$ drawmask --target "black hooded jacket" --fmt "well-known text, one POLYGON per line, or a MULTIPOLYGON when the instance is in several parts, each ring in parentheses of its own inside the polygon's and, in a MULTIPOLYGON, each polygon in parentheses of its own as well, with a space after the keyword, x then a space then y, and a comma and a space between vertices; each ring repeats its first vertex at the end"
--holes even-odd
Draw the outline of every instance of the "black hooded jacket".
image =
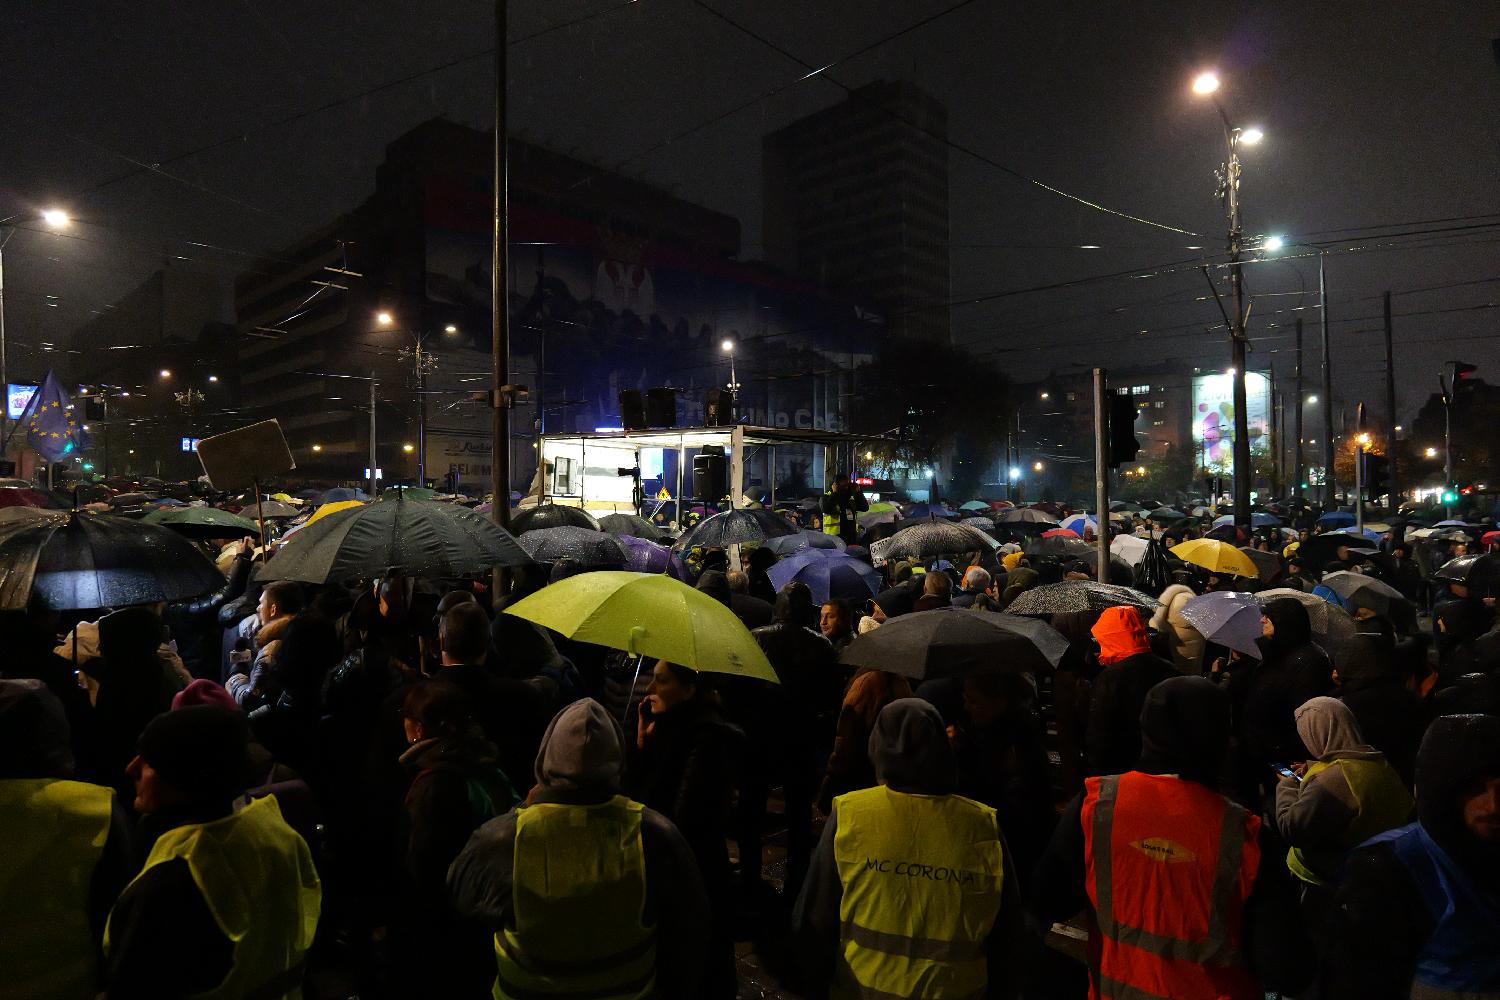
MULTIPOLYGON (((1350 857, 1327 925, 1319 977, 1321 996, 1359 997, 1363 1000, 1403 1000, 1410 996, 1416 960, 1434 925, 1419 889, 1389 844, 1383 843, 1357 849, 1350 857)), ((1500 907, 1500 846, 1482 843, 1467 830, 1460 809, 1461 797, 1482 780, 1500 777, 1500 717, 1480 715, 1442 716, 1432 723, 1422 741, 1416 765, 1419 821, 1426 832, 1471 879, 1496 907, 1500 907)))
POLYGON ((1295 728, 1295 709, 1310 698, 1327 693, 1331 686, 1332 667, 1326 655, 1314 644, 1307 610, 1297 599, 1283 598, 1266 603, 1262 613, 1273 622, 1274 635, 1258 640, 1263 655, 1258 665, 1234 673, 1231 690, 1238 715, 1236 726, 1241 742, 1242 775, 1257 774, 1265 765, 1303 760, 1307 755, 1295 728))
POLYGON ((1338 696, 1353 713, 1366 742, 1381 752, 1409 785, 1413 782, 1416 753, 1427 723, 1427 711, 1418 697, 1406 687, 1397 673, 1389 651, 1374 639, 1360 638, 1350 656, 1340 658, 1338 696))

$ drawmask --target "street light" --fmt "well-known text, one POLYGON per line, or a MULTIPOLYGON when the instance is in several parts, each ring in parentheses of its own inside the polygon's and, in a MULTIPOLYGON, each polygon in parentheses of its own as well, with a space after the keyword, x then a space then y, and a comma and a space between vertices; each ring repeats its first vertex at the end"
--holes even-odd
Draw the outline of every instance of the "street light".
POLYGON ((1371 439, 1369 433, 1363 432, 1356 436, 1356 443, 1363 449, 1369 446, 1371 439))
POLYGON ((389 326, 393 324, 394 318, 390 312, 386 311, 379 311, 376 317, 377 323, 382 326, 389 326))
POLYGON ((69 225, 71 220, 67 213, 60 209, 54 208, 50 208, 45 210, 41 213, 41 217, 45 224, 53 228, 63 228, 69 225))
POLYGON ((311 450, 316 453, 317 452, 321 452, 323 447, 321 444, 314 444, 311 446, 311 450))
POLYGON ((415 445, 411 443, 405 443, 402 447, 403 452, 407 453, 411 453, 415 451, 415 445))
POLYGON ((1437 457, 1439 451, 1434 447, 1427 447, 1424 453, 1426 458, 1432 459, 1437 457))
POLYGON ((217 383, 219 380, 217 376, 212 374, 207 377, 207 381, 210 383, 217 383))
POLYGON ((1234 428, 1232 457, 1234 476, 1234 522, 1248 531, 1250 527, 1250 496, 1253 473, 1251 461, 1245 376, 1247 344, 1244 278, 1241 260, 1243 234, 1239 193, 1241 172, 1238 150, 1241 145, 1255 145, 1265 137, 1260 128, 1242 129, 1233 125, 1223 105, 1215 95, 1221 84, 1216 74, 1206 71, 1195 78, 1191 87, 1195 93, 1211 98, 1222 121, 1228 156, 1216 173, 1218 184, 1217 192, 1224 204, 1228 226, 1229 273, 1234 294, 1234 318, 1231 325, 1232 364, 1230 370, 1233 386, 1234 428))
POLYGON ((164 379, 171 378, 172 374, 171 369, 160 369, 159 376, 164 379))
POLYGON ((1316 395, 1309 395, 1306 400, 1306 405, 1315 405, 1318 403, 1319 397, 1316 395))
POLYGON ((1043 462, 1039 461, 1036 461, 1033 466, 1033 471, 1039 473, 1043 472, 1045 467, 1043 462))
POLYGON ((458 331, 458 327, 453 324, 447 324, 444 328, 444 332, 448 334, 456 334, 458 331))
POLYGON ((1009 480, 1013 482, 1019 480, 1022 471, 1017 467, 1011 467, 1009 470, 1009 480))
POLYGON ((729 356, 730 364, 730 376, 727 388, 730 393, 731 405, 730 409, 732 418, 737 419, 734 415, 737 413, 738 393, 739 386, 735 369, 735 340, 728 338, 721 340, 721 350, 729 356))

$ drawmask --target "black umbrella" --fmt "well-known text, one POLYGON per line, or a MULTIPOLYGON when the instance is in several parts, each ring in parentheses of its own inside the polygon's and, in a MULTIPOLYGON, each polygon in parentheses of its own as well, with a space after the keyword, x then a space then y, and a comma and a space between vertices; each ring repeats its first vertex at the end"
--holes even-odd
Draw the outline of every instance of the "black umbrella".
POLYGON ((602 530, 600 524, 592 515, 578 507, 554 504, 543 504, 533 507, 519 509, 512 514, 510 527, 511 531, 517 535, 534 530, 566 526, 578 527, 597 531, 602 530))
POLYGON ((1148 515, 1148 519, 1161 523, 1173 522, 1187 518, 1187 515, 1174 509, 1162 507, 1154 510, 1148 515))
POLYGON ((887 621, 879 627, 854 639, 839 657, 842 664, 886 671, 919 680, 978 671, 1001 672, 1043 672, 1053 666, 1032 638, 989 620, 1003 616, 985 616, 963 609, 947 608, 907 614, 887 621))
POLYGON ((1042 557, 1060 559, 1088 558, 1096 553, 1096 546, 1079 539, 1058 535, 1053 537, 1041 538, 1029 543, 1023 551, 1027 557, 1042 557))
POLYGON ((1378 551, 1378 543, 1362 536, 1331 533, 1323 533, 1312 537, 1299 545, 1295 555, 1309 570, 1320 571, 1325 564, 1336 559, 1340 547, 1347 547, 1353 560, 1358 561, 1364 554, 1378 551))
POLYGON ((749 508, 723 511, 706 518, 681 536, 673 546, 678 552, 697 547, 707 548, 724 547, 734 544, 763 541, 767 539, 796 534, 799 530, 782 516, 766 509, 749 508))
POLYGON ((491 570, 495 565, 520 566, 531 561, 512 535, 495 525, 489 518, 461 506, 428 500, 407 500, 397 490, 372 503, 330 514, 306 525, 289 538, 261 571, 262 580, 291 580, 313 583, 375 578, 390 572, 437 577, 460 577, 491 570))
POLYGON ((1134 607, 1146 614, 1152 614, 1161 605, 1156 599, 1134 588, 1091 581, 1066 581, 1060 583, 1036 587, 1022 593, 1005 610, 1012 615, 1048 615, 1069 612, 1097 611, 1116 606, 1134 607))
POLYGON ((1463 555, 1445 563, 1433 573, 1433 579, 1469 585, 1487 583, 1500 576, 1500 560, 1491 553, 1463 555))
POLYGON ((553 563, 567 560, 589 568, 610 567, 621 568, 628 564, 629 554, 622 543, 614 535, 577 526, 566 525, 537 529, 523 533, 518 542, 534 562, 553 563))
POLYGON ((876 542, 870 548, 872 560, 877 565, 893 560, 904 559, 924 559, 945 555, 973 552, 989 552, 997 547, 996 540, 983 532, 948 521, 931 520, 903 528, 890 537, 876 542))
POLYGON ((600 529, 614 535, 623 535, 646 539, 652 541, 663 541, 668 537, 663 530, 646 519, 633 514, 612 513, 602 516, 597 522, 600 529))
POLYGON ((781 558, 803 549, 818 549, 842 551, 847 547, 839 536, 819 531, 803 530, 796 534, 776 537, 765 541, 762 546, 774 552, 781 558))
POLYGON ((997 524, 1037 524, 1054 525, 1058 523, 1057 519, 1044 511, 1033 508, 1013 508, 998 512, 993 517, 997 524))
POLYGON ((1341 571, 1324 575, 1320 582, 1344 599, 1345 605, 1367 608, 1379 614, 1389 614, 1396 605, 1408 605, 1407 599, 1393 587, 1372 577, 1359 573, 1341 571))
POLYGON ((975 611, 971 609, 971 613, 996 626, 1024 636, 1029 639, 1054 667, 1060 664, 1069 649, 1069 641, 1050 624, 1038 619, 1022 617, 1010 614, 985 611, 975 611))
POLYGON ((56 610, 117 607, 186 599, 208 593, 225 585, 224 577, 191 541, 166 528, 112 516, 75 513, 70 516, 20 516, 0 522, 0 610, 23 609, 34 595, 56 610))
POLYGON ((1140 561, 1133 569, 1135 583, 1139 589, 1152 593, 1160 593, 1173 582, 1172 569, 1163 546, 1159 540, 1152 539, 1140 561))
POLYGON ((1255 564, 1259 572, 1259 579, 1263 581, 1272 581, 1282 572, 1283 564, 1280 556, 1273 552, 1261 550, 1250 546, 1241 546, 1240 550, 1255 564))

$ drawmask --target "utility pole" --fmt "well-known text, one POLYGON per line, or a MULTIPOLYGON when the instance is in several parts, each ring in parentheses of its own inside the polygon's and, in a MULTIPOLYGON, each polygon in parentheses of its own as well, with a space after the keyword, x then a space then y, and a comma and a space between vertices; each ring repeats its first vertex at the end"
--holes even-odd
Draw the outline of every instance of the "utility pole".
POLYGON ((1225 115, 1226 138, 1229 146, 1229 158, 1220 180, 1227 207, 1229 228, 1228 237, 1230 279, 1234 294, 1234 313, 1231 328, 1234 434, 1232 451, 1234 490, 1234 522, 1248 536, 1251 528, 1250 495, 1253 477, 1250 449, 1246 384, 1246 324, 1245 293, 1242 263, 1242 228, 1239 196, 1240 164, 1237 153, 1240 131, 1231 127, 1225 115))
POLYGON ((1109 487, 1109 439, 1106 370, 1101 368, 1093 368, 1093 383, 1096 493, 1096 528, 1097 562, 1096 580, 1101 583, 1109 582, 1110 555, 1108 533, 1109 487))
POLYGON ((368 475, 369 483, 369 494, 372 499, 376 496, 378 488, 377 437, 376 402, 377 384, 373 370, 370 379, 369 402, 369 471, 368 475))
POLYGON ((1321 334, 1323 397, 1322 401, 1324 476, 1323 499, 1325 509, 1333 509, 1336 503, 1335 446, 1333 426, 1333 404, 1328 305, 1326 290, 1325 253, 1319 251, 1319 291, 1321 334))
POLYGON ((1354 439, 1354 467, 1355 485, 1353 501, 1354 505, 1356 534, 1363 538, 1364 522, 1364 505, 1363 490, 1366 449, 1370 442, 1370 436, 1365 429, 1366 425, 1366 408, 1364 402, 1359 402, 1356 408, 1356 425, 1354 439))
MULTIPOLYGON (((508 528, 510 495, 509 327, 508 290, 508 181, 507 144, 508 0, 495 0, 496 45, 495 55, 494 184, 492 274, 492 361, 490 405, 492 409, 491 514, 493 521, 502 528, 508 528)), ((504 571, 497 567, 493 574, 494 594, 498 597, 505 579, 504 571)))
POLYGON ((1304 396, 1303 373, 1303 322, 1300 317, 1296 320, 1295 331, 1295 390, 1296 394, 1293 431, 1294 441, 1294 473, 1293 496, 1300 499, 1302 495, 1302 485, 1304 473, 1303 462, 1303 414, 1304 396))
POLYGON ((1387 447, 1389 490, 1390 501, 1388 506, 1392 514, 1398 508, 1400 495, 1397 462, 1396 433, 1398 421, 1396 403, 1393 358, 1393 332, 1391 291, 1386 291, 1383 298, 1384 310, 1384 334, 1386 365, 1386 404, 1389 434, 1387 447))

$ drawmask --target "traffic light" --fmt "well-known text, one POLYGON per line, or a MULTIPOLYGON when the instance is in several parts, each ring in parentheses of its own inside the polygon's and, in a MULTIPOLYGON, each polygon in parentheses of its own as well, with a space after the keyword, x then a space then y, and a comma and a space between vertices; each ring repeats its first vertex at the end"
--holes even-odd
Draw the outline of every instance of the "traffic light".
POLYGON ((1134 434, 1134 425, 1139 413, 1131 396, 1115 394, 1110 396, 1108 435, 1108 463, 1111 468, 1116 468, 1125 463, 1135 461, 1141 445, 1134 434))
POLYGON ((1457 500, 1457 495, 1450 489, 1444 491, 1441 498, 1443 503, 1450 504, 1457 500))
POLYGON ((1365 464, 1364 475, 1364 484, 1367 490, 1367 496, 1372 501, 1389 491, 1389 474, 1390 460, 1388 456, 1365 452, 1364 457, 1365 464))

